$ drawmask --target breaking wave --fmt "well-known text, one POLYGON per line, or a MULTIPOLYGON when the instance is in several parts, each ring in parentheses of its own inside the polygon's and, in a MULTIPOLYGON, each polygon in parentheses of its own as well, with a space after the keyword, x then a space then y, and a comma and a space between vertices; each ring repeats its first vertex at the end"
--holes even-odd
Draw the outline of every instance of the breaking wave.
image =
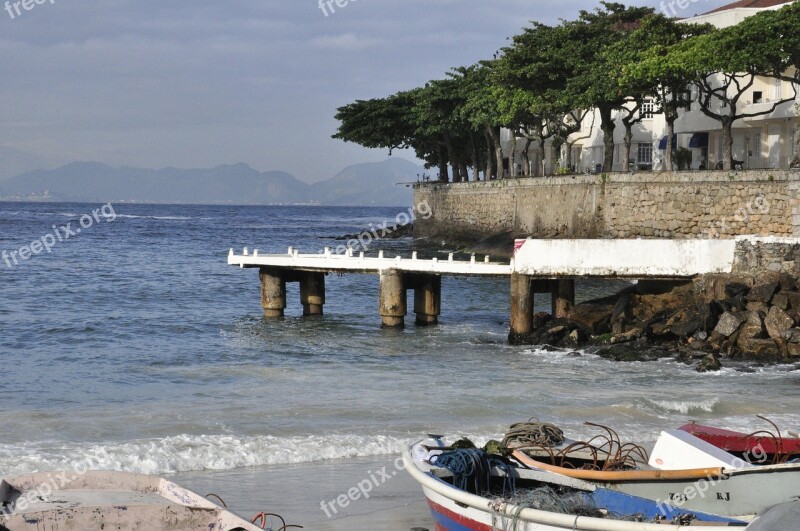
POLYGON ((714 397, 709 399, 700 401, 685 401, 653 400, 647 399, 647 403, 657 410, 661 412, 688 414, 708 413, 712 413, 720 402, 719 397, 714 397))
POLYGON ((267 465, 295 464, 337 459, 398 454, 419 437, 405 439, 382 435, 365 436, 353 435, 331 435, 319 437, 283 437, 263 436, 243 437, 219 435, 181 435, 157 439, 136 441, 129 443, 87 444, 73 443, 28 443, 12 445, 0 445, 0 477, 39 472, 70 470, 85 467, 95 470, 110 470, 155 475, 204 470, 226 470, 267 465))

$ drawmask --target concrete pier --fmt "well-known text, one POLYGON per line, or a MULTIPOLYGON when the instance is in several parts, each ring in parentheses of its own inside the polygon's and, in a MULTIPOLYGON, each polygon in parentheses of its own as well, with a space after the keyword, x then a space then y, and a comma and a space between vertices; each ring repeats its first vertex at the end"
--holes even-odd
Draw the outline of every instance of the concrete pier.
POLYGON ((552 314, 555 319, 563 318, 567 317, 569 313, 575 304, 575 283, 574 279, 561 279, 551 281, 552 305, 552 314))
POLYGON ((407 296, 406 287, 404 281, 404 274, 400 271, 392 269, 380 272, 380 293, 379 308, 382 319, 383 326, 387 328, 400 328, 404 327, 407 310, 407 296))
POLYGON ((301 254, 293 247, 285 254, 259 254, 258 249, 251 253, 246 248, 240 256, 231 249, 227 263, 243 268, 260 268, 262 306, 266 317, 283 317, 286 306, 286 282, 299 282, 304 316, 322 316, 326 298, 325 275, 351 273, 380 274, 380 293, 379 310, 383 326, 394 328, 404 327, 408 309, 407 291, 413 289, 416 324, 422 326, 438 324, 442 308, 442 276, 501 277, 510 278, 510 342, 521 341, 533 331, 535 293, 552 296, 552 314, 556 319, 566 317, 575 304, 575 278, 622 278, 660 281, 692 278, 703 274, 736 272, 763 267, 771 271, 796 273, 800 263, 800 239, 759 237, 751 236, 727 240, 518 240, 510 263, 492 262, 487 255, 480 261, 474 254, 468 261, 456 260, 454 253, 445 258, 420 259, 415 251, 410 258, 385 256, 381 250, 376 257, 350 251, 340 256, 327 249, 321 254, 301 254))
POLYGON ((438 324, 441 311, 441 298, 442 278, 438 275, 415 275, 412 281, 414 289, 414 309, 416 316, 416 326, 432 326, 438 324))
POLYGON ((325 302, 325 274, 314 272, 302 272, 300 279, 300 293, 304 316, 319 316, 323 315, 323 309, 325 302))
POLYGON ((534 300, 534 293, 531 277, 527 275, 512 273, 511 278, 511 309, 509 341, 513 344, 521 341, 525 335, 530 334, 533 330, 534 300))
POLYGON ((286 306, 286 280, 283 274, 280 270, 263 267, 260 270, 261 294, 261 302, 265 317, 274 318, 279 317, 283 317, 286 306))

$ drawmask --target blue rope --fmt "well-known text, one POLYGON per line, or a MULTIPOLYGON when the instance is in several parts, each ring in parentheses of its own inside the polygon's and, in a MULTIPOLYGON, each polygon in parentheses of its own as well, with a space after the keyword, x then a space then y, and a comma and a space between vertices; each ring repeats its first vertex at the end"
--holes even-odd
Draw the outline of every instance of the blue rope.
POLYGON ((505 473, 502 484, 503 496, 515 493, 515 480, 513 474, 513 466, 505 459, 491 455, 480 449, 458 449, 445 452, 431 458, 431 464, 449 471, 453 476, 453 485, 457 488, 474 494, 481 495, 489 492, 491 486, 492 468, 496 467, 505 473))

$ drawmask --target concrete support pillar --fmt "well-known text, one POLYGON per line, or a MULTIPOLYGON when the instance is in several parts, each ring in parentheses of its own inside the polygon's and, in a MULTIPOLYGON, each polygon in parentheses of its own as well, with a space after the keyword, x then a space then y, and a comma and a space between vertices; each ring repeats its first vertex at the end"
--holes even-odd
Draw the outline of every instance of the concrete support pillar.
POLYGON ((261 294, 262 306, 266 317, 272 318, 279 317, 283 317, 286 306, 286 280, 282 271, 278 269, 264 268, 260 269, 261 294))
POLYGON ((300 288, 301 302, 303 306, 303 316, 319 316, 323 315, 323 309, 325 302, 325 273, 307 272, 300 277, 300 288))
POLYGON ((566 318, 575 304, 575 283, 574 279, 560 279, 552 281, 552 314, 554 319, 566 318))
POLYGON ((534 298, 531 283, 531 278, 527 275, 512 273, 511 278, 511 328, 509 336, 509 342, 513 344, 520 343, 526 335, 530 334, 533 330, 534 298))
POLYGON ((415 291, 414 298, 414 309, 416 316, 416 324, 419 326, 430 326, 438 324, 438 317, 441 313, 441 276, 437 275, 426 275, 419 278, 416 282, 414 287, 415 291))
POLYGON ((381 272, 380 277, 380 298, 379 307, 382 320, 383 326, 389 328, 400 328, 404 327, 404 319, 407 312, 407 298, 403 274, 402 272, 395 270, 386 270, 381 272))

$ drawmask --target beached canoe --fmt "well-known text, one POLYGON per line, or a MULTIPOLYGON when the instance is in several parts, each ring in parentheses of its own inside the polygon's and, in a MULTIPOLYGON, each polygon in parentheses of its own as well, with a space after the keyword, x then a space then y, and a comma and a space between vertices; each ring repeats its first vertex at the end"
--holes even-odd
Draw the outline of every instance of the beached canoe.
POLYGON ((755 464, 760 464, 759 461, 766 462, 774 462, 776 453, 800 458, 800 438, 792 437, 776 437, 763 432, 757 432, 752 435, 731 430, 717 428, 692 422, 678 428, 738 457, 747 459, 755 464))
POLYGON ((457 480, 448 469, 436 466, 436 456, 442 451, 427 449, 440 441, 426 440, 411 446, 403 455, 406 470, 422 487, 436 523, 435 531, 491 531, 497 529, 512 531, 645 531, 684 530, 697 525, 698 529, 715 530, 746 527, 746 523, 740 520, 678 509, 654 501, 604 488, 591 483, 543 471, 529 470, 523 467, 489 467, 490 477, 488 483, 501 492, 509 477, 514 479, 514 492, 505 492, 502 499, 491 495, 471 492, 456 485, 457 480), (602 513, 607 513, 607 517, 585 516, 530 508, 505 501, 505 495, 509 493, 511 501, 524 492, 534 493, 543 488, 549 491, 578 497, 602 513), (654 523, 620 520, 612 517, 638 515, 648 520, 658 517, 664 517, 667 523, 654 523), (689 525, 675 525, 669 522, 677 517, 695 521, 689 525))
POLYGON ((217 505, 205 498, 174 483, 156 477, 116 472, 90 472, 80 475, 73 472, 63 473, 41 473, 1 479, 0 484, 0 531, 34 531, 62 529, 89 530, 111 529, 121 531, 145 529, 154 530, 171 529, 206 531, 257 531, 261 528, 217 505))

